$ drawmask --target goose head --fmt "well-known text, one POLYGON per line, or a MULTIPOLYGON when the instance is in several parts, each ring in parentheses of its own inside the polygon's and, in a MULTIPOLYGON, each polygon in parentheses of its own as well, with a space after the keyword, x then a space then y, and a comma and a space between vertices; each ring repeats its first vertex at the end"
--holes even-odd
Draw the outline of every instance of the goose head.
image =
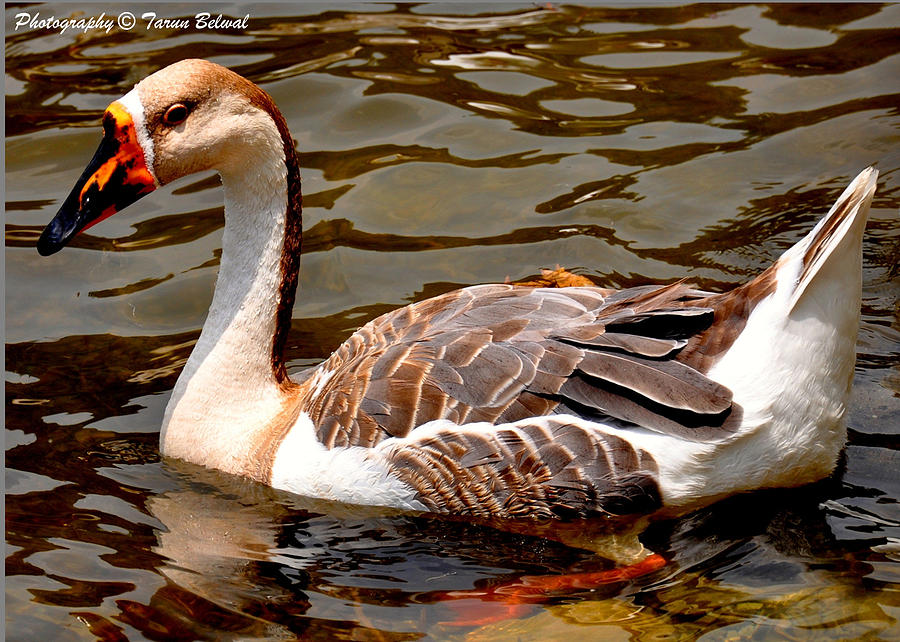
POLYGON ((109 106, 103 116, 104 135, 97 151, 54 218, 42 233, 36 248, 44 256, 60 250, 77 234, 127 207, 160 186, 196 172, 215 170, 222 175, 245 175, 265 152, 277 156, 276 162, 285 168, 276 178, 281 181, 297 166, 293 145, 284 120, 268 94, 245 78, 215 63, 191 59, 173 64, 145 78, 126 95, 109 106))

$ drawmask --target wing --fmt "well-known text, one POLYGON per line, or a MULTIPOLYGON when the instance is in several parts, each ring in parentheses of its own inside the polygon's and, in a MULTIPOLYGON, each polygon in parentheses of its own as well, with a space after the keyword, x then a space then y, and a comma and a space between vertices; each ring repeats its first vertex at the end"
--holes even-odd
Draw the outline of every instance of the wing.
POLYGON ((598 515, 615 516, 652 513, 662 506, 656 475, 658 471, 656 463, 648 453, 588 422, 573 422, 562 417, 545 417, 498 426, 471 424, 461 428, 448 422, 438 422, 403 439, 386 441, 374 451, 382 456, 393 474, 414 490, 417 499, 433 512, 461 514, 490 518, 549 517, 576 518, 598 515))
POLYGON ((387 437, 407 437, 416 427, 441 418, 459 425, 477 422, 504 423, 562 413, 633 426, 637 425, 693 440, 716 440, 729 435, 739 410, 732 402, 730 391, 677 357, 684 347, 713 323, 714 309, 697 304, 706 295, 679 283, 614 291, 590 287, 532 288, 509 285, 473 286, 401 308, 370 322, 351 337, 303 383, 303 403, 326 446, 374 446, 387 437))

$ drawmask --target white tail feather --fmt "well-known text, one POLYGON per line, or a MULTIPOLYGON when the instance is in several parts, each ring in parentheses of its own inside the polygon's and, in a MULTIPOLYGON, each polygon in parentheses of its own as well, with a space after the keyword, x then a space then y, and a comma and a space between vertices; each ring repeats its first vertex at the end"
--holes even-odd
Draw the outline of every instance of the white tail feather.
MULTIPOLYGON (((798 271, 798 281, 789 304, 790 309, 794 308, 825 265, 833 258, 839 255, 837 248, 842 247, 853 250, 858 253, 870 206, 875 191, 878 172, 872 166, 861 172, 843 192, 829 212, 802 241, 789 251, 790 254, 797 253, 802 254, 802 263, 798 271)), ((859 266, 847 266, 847 269, 859 270, 859 266)))

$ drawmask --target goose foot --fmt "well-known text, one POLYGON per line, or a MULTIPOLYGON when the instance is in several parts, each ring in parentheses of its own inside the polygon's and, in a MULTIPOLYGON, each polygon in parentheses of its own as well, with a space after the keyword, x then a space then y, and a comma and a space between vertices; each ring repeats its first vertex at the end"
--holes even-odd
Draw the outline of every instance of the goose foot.
POLYGON ((665 558, 657 554, 651 554, 639 562, 602 571, 552 575, 528 575, 484 589, 463 590, 439 592, 438 600, 450 602, 449 606, 458 614, 456 618, 442 623, 449 626, 475 627, 521 617, 550 597, 561 593, 586 591, 617 582, 628 581, 659 570, 667 564, 665 558))

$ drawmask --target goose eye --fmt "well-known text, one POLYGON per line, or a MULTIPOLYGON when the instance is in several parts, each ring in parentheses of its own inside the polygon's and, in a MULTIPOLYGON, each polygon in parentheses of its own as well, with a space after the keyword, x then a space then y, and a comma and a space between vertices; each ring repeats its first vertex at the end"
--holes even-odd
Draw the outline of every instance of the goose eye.
POLYGON ((174 126, 184 122, 188 115, 188 109, 186 105, 178 103, 169 107, 166 111, 163 117, 163 122, 167 125, 174 126))

